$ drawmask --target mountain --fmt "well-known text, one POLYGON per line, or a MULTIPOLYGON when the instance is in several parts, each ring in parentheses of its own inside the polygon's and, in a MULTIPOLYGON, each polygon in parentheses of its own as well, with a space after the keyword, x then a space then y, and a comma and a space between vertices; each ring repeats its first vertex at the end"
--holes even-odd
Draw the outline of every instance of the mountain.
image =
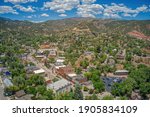
POLYGON ((39 35, 37 34, 43 35, 47 35, 55 33, 55 34, 64 35, 73 33, 77 34, 96 35, 100 33, 120 33, 127 34, 130 32, 135 31, 139 32, 144 35, 149 36, 150 36, 150 20, 138 21, 134 20, 128 21, 130 20, 121 20, 103 19, 84 18, 71 18, 59 20, 51 20, 44 22, 39 23, 35 23, 27 21, 12 20, 10 19, 0 17, 0 30, 3 31, 17 31, 31 35, 33 34, 39 35))

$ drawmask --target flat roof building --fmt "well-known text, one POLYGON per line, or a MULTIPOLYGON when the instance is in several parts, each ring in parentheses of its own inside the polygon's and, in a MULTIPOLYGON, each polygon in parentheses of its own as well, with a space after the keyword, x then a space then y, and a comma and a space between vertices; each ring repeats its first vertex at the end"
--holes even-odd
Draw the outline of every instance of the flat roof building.
POLYGON ((39 69, 37 70, 36 71, 35 69, 34 74, 44 74, 45 72, 45 70, 43 69, 39 69))
POLYGON ((49 84, 47 85, 47 89, 51 89, 56 93, 60 93, 70 91, 70 90, 72 86, 71 82, 70 82, 65 79, 61 79, 61 80, 55 82, 51 84, 49 84))

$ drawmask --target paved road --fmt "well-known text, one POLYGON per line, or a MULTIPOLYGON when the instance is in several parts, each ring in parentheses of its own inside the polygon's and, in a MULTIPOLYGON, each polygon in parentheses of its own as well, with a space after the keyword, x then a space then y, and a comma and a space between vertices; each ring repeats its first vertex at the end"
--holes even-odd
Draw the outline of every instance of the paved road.
POLYGON ((52 68, 49 68, 49 69, 42 63, 41 63, 34 58, 32 57, 32 53, 28 55, 27 58, 28 60, 32 62, 38 67, 44 69, 46 74, 47 74, 47 76, 50 80, 54 79, 56 75, 53 73, 52 72, 52 68))
POLYGON ((4 88, 2 83, 1 76, 0 77, 0 100, 8 100, 8 98, 3 95, 4 91, 4 88))
POLYGON ((2 86, 0 86, 0 100, 7 100, 7 96, 6 98, 3 94, 4 91, 2 86))

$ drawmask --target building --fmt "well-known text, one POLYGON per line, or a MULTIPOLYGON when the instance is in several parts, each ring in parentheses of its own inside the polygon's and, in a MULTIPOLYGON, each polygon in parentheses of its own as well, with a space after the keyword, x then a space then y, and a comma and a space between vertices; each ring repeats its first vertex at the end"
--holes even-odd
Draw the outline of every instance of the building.
POLYGON ((5 87, 9 87, 14 85, 13 84, 10 79, 6 78, 4 78, 3 81, 5 87))
POLYGON ((55 43, 50 43, 46 42, 40 45, 40 49, 47 49, 56 48, 57 46, 57 44, 55 43))
POLYGON ((29 74, 35 72, 33 71, 40 69, 38 67, 34 66, 27 66, 26 68, 25 66, 26 73, 28 73, 29 74))
POLYGON ((73 81, 77 75, 78 74, 73 73, 72 74, 68 74, 66 75, 66 79, 70 81, 73 81))
POLYGON ((51 89, 56 93, 58 93, 69 92, 72 86, 71 82, 70 82, 65 79, 61 79, 61 80, 55 82, 51 84, 49 84, 47 85, 47 89, 51 89))
POLYGON ((76 75, 75 81, 76 83, 82 85, 86 84, 87 80, 88 79, 80 75, 78 75, 77 77, 76 75))
POLYGON ((117 70, 115 73, 115 75, 128 75, 129 71, 125 70, 117 70))
POLYGON ((36 55, 35 57, 38 59, 42 59, 45 58, 45 55, 36 55))
POLYGON ((67 78, 65 77, 69 74, 73 74, 74 72, 73 68, 69 66, 65 66, 67 67, 60 67, 60 68, 56 70, 56 73, 64 78, 67 78))
POLYGON ((21 91, 17 91, 15 94, 16 97, 19 98, 27 94, 25 92, 24 90, 19 90, 21 91))
POLYGON ((49 52, 49 53, 48 57, 51 58, 55 58, 57 55, 57 50, 55 49, 51 49, 49 52))
POLYGON ((68 80, 74 83, 74 84, 78 84, 83 85, 86 81, 87 83, 87 78, 83 77, 82 75, 78 75, 73 73, 74 74, 68 74, 66 78, 68 79, 66 80, 68 80))
POLYGON ((57 65, 64 64, 64 61, 66 60, 62 59, 57 59, 55 64, 57 65))
POLYGON ((117 54, 117 59, 120 60, 124 60, 125 58, 126 50, 120 50, 117 54))
POLYGON ((50 84, 52 82, 48 77, 44 77, 45 82, 46 84, 50 84))
POLYGON ((43 69, 39 69, 34 71, 33 70, 34 74, 36 74, 43 75, 44 77, 45 73, 45 70, 43 69))

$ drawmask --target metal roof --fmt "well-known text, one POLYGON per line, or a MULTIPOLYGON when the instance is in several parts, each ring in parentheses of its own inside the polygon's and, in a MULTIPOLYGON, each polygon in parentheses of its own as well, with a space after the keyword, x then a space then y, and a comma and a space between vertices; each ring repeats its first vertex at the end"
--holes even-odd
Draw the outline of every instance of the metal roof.
POLYGON ((71 82, 70 82, 65 79, 62 79, 58 81, 51 84, 48 84, 47 87, 48 89, 52 89, 56 91, 58 91, 60 89, 65 87, 66 86, 71 85, 71 82))
POLYGON ((37 74, 45 73, 45 70, 43 69, 38 69, 40 70, 35 70, 34 73, 37 74))

